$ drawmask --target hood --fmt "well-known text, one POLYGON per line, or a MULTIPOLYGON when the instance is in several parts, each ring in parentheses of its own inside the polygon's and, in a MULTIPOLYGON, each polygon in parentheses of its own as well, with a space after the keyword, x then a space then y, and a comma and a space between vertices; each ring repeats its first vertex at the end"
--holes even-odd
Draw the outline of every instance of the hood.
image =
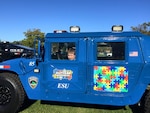
POLYGON ((16 59, 8 60, 0 63, 0 70, 4 70, 16 72, 18 74, 24 74, 29 72, 33 70, 36 66, 36 59, 30 59, 22 58, 18 58, 16 59))

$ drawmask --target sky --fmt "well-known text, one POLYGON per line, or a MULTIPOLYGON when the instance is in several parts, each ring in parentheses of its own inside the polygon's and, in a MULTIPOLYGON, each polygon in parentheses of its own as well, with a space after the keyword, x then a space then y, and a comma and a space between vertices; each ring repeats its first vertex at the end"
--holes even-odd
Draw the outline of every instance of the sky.
POLYGON ((25 38, 24 33, 28 30, 39 29, 46 34, 46 33, 50 33, 54 31, 55 30, 65 30, 69 31, 69 27, 72 26, 80 26, 81 32, 99 32, 111 31, 111 27, 114 25, 123 25, 124 27, 124 31, 131 31, 131 26, 137 26, 145 22, 150 22, 150 0, 1 0, 0 3, 0 41, 11 41, 9 42, 22 40, 25 38))

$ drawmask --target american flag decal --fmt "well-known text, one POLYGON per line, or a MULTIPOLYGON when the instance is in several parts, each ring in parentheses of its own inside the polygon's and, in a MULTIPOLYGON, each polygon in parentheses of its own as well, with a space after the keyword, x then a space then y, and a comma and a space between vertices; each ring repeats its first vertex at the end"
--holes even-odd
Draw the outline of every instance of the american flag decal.
POLYGON ((137 57, 138 55, 138 51, 133 51, 129 53, 129 56, 133 57, 137 57))

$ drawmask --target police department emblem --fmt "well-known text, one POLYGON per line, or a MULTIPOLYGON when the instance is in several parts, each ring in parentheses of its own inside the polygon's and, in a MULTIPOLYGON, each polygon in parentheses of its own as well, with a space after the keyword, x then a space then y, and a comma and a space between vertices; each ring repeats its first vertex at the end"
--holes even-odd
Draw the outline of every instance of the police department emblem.
POLYGON ((38 78, 33 76, 31 77, 29 77, 28 80, 29 86, 33 89, 35 89, 37 87, 38 83, 38 78))

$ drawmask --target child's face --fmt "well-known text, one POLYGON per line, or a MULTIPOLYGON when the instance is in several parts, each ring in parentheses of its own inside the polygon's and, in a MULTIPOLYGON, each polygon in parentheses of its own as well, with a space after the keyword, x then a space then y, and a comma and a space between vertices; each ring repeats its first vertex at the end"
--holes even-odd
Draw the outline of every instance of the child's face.
POLYGON ((75 57, 74 53, 68 53, 68 59, 71 60, 75 60, 75 57))

